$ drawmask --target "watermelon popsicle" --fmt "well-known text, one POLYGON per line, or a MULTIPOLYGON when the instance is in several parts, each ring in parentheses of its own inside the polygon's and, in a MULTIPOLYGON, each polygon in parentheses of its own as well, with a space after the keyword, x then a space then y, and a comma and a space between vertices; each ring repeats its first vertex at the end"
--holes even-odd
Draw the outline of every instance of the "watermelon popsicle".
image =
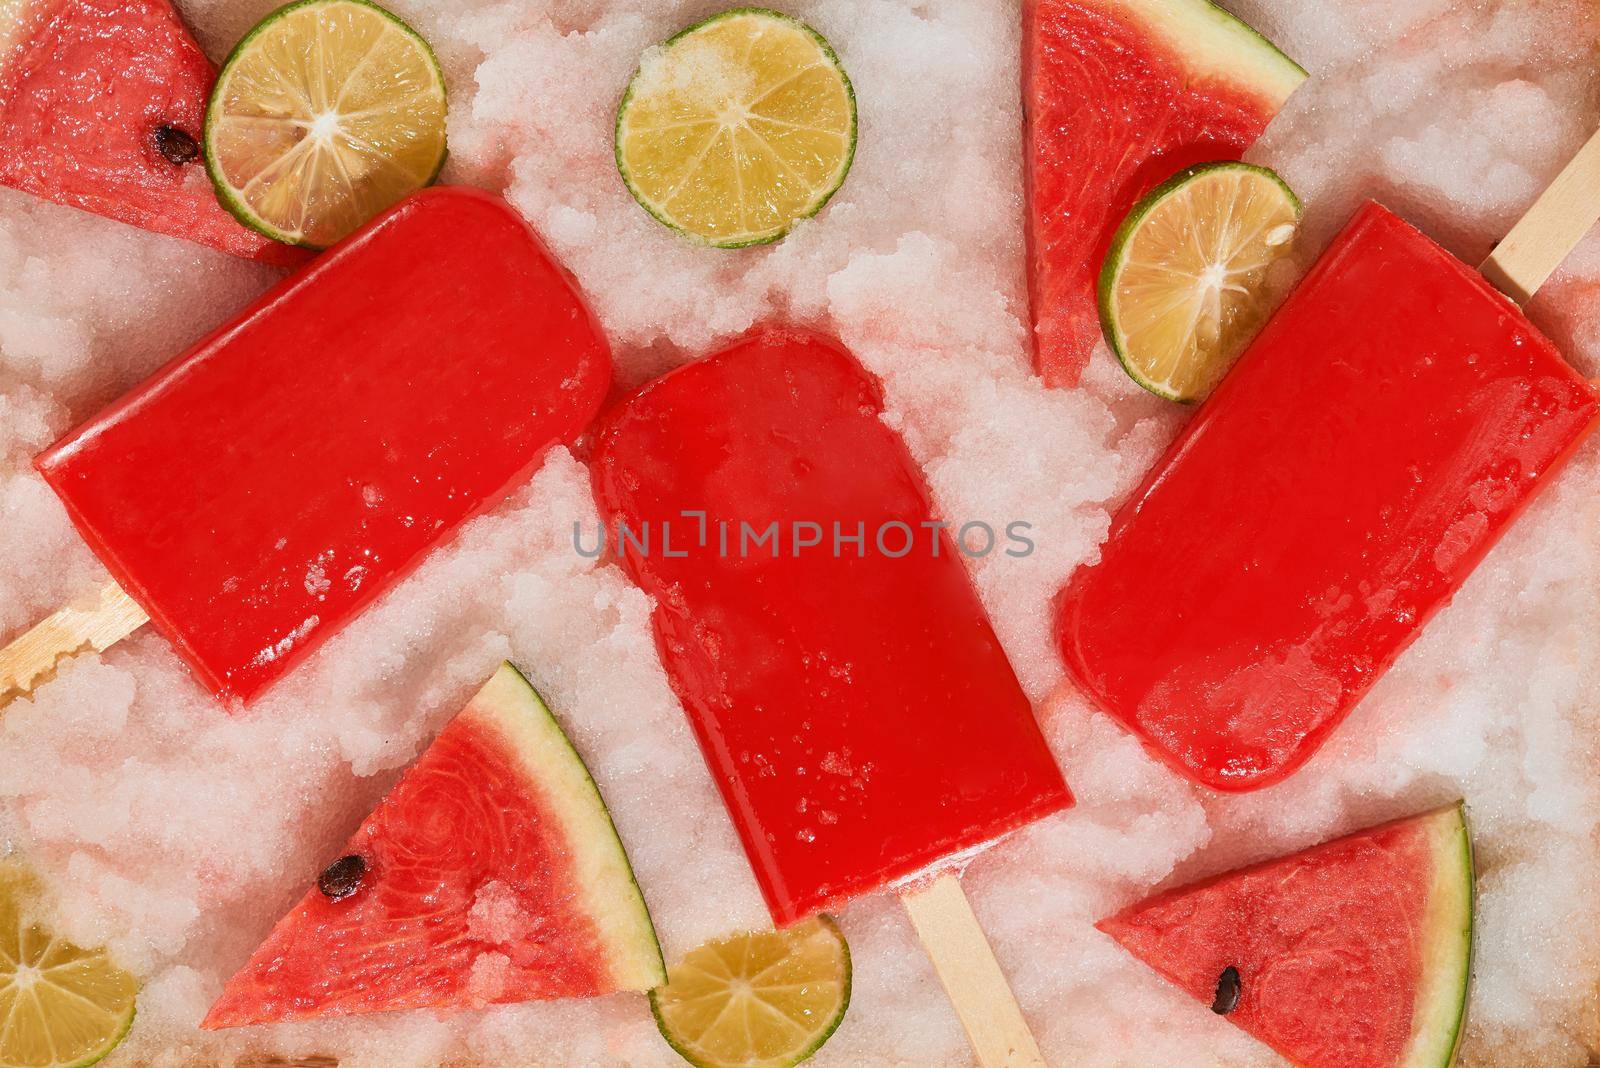
MULTIPOLYGON (((119 586, 101 605, 135 626, 146 612, 208 688, 223 698, 248 700, 270 684, 412 569, 433 547, 529 473, 551 444, 571 440, 589 423, 609 385, 609 347, 573 283, 515 212, 499 198, 464 188, 435 188, 405 201, 283 283, 37 458, 36 464, 119 586)), ((0 692, 22 687, 85 639, 73 628, 55 648, 34 648, 54 634, 49 620, 0 654, 0 692)))
MULTIPOLYGON (((1360 210, 1116 517, 1099 561, 1076 572, 1058 602, 1058 637, 1069 671, 1093 701, 1135 733, 1153 753, 1196 782, 1225 791, 1251 790, 1276 783, 1303 764, 1457 589, 1600 418, 1600 393, 1572 369, 1515 305, 1484 279, 1385 209, 1371 203, 1360 210)), ((1566 199, 1546 197, 1484 266, 1510 291, 1526 298, 1595 219, 1566 199)), ((1596 161, 1593 143, 1572 166, 1584 172, 1596 161)))
POLYGON ((653 619, 658 648, 741 838, 773 917, 782 925, 894 882, 1071 804, 1070 795, 949 536, 936 528, 923 478, 898 438, 882 421, 877 383, 837 344, 809 334, 768 330, 647 385, 602 422, 591 466, 596 495, 628 571, 657 600, 653 619))

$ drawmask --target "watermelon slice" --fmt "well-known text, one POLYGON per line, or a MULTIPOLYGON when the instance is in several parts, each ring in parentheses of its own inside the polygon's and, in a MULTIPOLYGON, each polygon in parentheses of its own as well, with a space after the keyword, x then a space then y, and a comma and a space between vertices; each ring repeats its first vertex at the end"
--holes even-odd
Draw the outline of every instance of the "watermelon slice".
POLYGON ((1096 304, 1096 281, 1116 228, 1139 199, 1177 172, 1196 163, 1240 159, 1307 74, 1252 29, 1206 0, 1025 0, 1023 105, 1027 122, 1028 258, 1035 366, 1047 385, 1074 385, 1102 334, 1096 304))
POLYGON ((0 0, 0 184, 165 234, 187 238, 244 257, 282 265, 302 262, 309 253, 270 240, 241 225, 218 204, 202 161, 173 162, 161 149, 180 159, 201 140, 202 117, 216 72, 167 0, 0 0))
POLYGON ((1101 922, 1098 927, 1166 978, 1218 1012, 1237 999, 1227 1018, 1302 1068, 1445 1068, 1452 1063, 1462 1034, 1472 948, 1474 881, 1471 847, 1463 806, 1459 804, 1362 831, 1299 853, 1164 893, 1101 922))
POLYGON ((602 799, 580 758, 533 688, 515 668, 506 663, 469 702, 359 828, 343 852, 226 986, 202 1024, 210 1028, 415 1008, 448 1008, 648 990, 666 981, 653 926, 602 799))

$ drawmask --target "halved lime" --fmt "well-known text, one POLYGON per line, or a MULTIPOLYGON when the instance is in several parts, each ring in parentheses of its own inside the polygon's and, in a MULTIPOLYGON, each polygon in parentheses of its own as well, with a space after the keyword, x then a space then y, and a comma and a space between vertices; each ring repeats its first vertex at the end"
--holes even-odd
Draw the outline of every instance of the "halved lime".
POLYGON ((103 950, 84 950, 25 919, 22 904, 33 889, 28 877, 17 865, 0 865, 0 1064, 10 1068, 84 1068, 102 1059, 123 1040, 133 1022, 138 985, 133 978, 110 962, 103 950))
POLYGON ((856 140, 856 110, 853 89, 835 53, 819 33, 787 15, 761 8, 739 8, 708 18, 646 52, 623 98, 617 118, 615 150, 618 167, 631 193, 657 220, 717 247, 733 248, 775 241, 787 234, 796 221, 815 215, 842 184, 852 163, 856 140))
POLYGON ((1104 336, 1128 372, 1142 387, 1169 399, 1187 402, 1201 399, 1212 389, 1259 328, 1269 310, 1263 284, 1269 265, 1288 251, 1301 215, 1301 203, 1279 176, 1266 168, 1238 162, 1202 164, 1179 173, 1137 204, 1116 233, 1099 279, 1099 307, 1104 336))
POLYGON ((205 123, 205 161, 220 201, 243 223, 276 240, 316 248, 330 246, 385 209, 434 180, 446 157, 446 87, 437 60, 425 41, 396 16, 366 0, 298 0, 268 15, 242 39, 223 65, 209 103, 205 123))
POLYGON ((651 1007, 663 1037, 682 1057, 699 1068, 789 1068, 812 1056, 836 1030, 848 1006, 851 988, 851 962, 847 945, 835 922, 824 915, 781 930, 746 933, 701 945, 668 970, 668 982, 650 993, 651 1007))

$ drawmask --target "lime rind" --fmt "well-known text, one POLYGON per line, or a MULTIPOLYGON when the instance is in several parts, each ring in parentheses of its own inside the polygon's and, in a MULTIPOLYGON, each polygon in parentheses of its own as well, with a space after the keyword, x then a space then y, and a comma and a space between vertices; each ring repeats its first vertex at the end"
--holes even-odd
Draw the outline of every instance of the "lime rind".
POLYGON ((1165 399, 1183 403, 1195 403, 1200 397, 1182 395, 1145 375, 1129 351, 1127 340, 1120 326, 1117 308, 1117 290, 1122 271, 1126 264, 1129 245, 1147 218, 1167 200, 1197 180, 1225 171, 1245 172, 1267 179, 1283 193, 1297 223, 1304 211, 1299 198, 1277 173, 1268 168, 1240 161, 1219 161, 1196 164, 1177 173, 1158 186, 1136 204, 1114 234, 1098 280, 1097 301, 1103 333, 1109 346, 1129 376, 1144 389, 1165 399))
POLYGON ((653 1018, 662 1037, 681 1058, 696 1068, 793 1068, 814 1056, 838 1029, 849 1007, 853 991, 853 963, 848 943, 834 918, 826 914, 818 914, 813 918, 833 935, 838 944, 842 972, 840 979, 841 992, 836 1010, 805 1046, 791 1053, 755 1064, 732 1066, 705 1059, 700 1052, 678 1037, 664 1015, 660 1005, 659 988, 649 991, 649 1001, 653 1018))
POLYGON ((623 129, 629 107, 633 100, 640 70, 636 69, 619 103, 614 126, 614 157, 620 175, 630 194, 645 211, 663 225, 696 243, 719 249, 738 249, 774 243, 786 237, 797 224, 818 214, 843 185, 853 165, 859 138, 859 115, 854 87, 837 54, 824 36, 805 22, 773 9, 755 6, 744 6, 726 10, 696 22, 672 35, 656 47, 667 50, 681 40, 722 21, 743 15, 775 19, 803 31, 815 42, 827 62, 838 75, 849 104, 849 136, 840 167, 833 180, 804 211, 779 228, 753 236, 741 235, 728 239, 714 240, 688 230, 660 211, 639 188, 623 154, 623 129))
POLYGON ((124 1016, 119 1029, 102 1048, 80 1060, 59 1066, 59 1068, 88 1068, 101 1062, 119 1047, 131 1031, 136 1015, 136 1005, 130 1005, 124 1016))
MULTIPOLYGON (((280 229, 258 215, 240 198, 215 161, 210 135, 215 122, 220 116, 222 90, 231 68, 247 51, 252 42, 281 18, 308 7, 351 5, 369 9, 385 18, 417 44, 434 74, 442 108, 448 111, 448 89, 437 55, 428 41, 402 18, 371 0, 293 0, 267 14, 255 24, 233 48, 220 66, 204 116, 203 157, 206 169, 219 203, 241 224, 277 242, 320 251, 324 246, 280 229)), ((435 183, 449 156, 447 138, 441 138, 439 157, 419 188, 425 188, 435 183)))

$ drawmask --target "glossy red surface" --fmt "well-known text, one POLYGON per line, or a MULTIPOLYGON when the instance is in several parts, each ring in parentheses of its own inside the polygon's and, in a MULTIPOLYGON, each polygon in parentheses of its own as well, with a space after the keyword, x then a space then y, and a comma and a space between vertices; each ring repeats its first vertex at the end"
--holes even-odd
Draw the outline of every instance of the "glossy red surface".
POLYGON ((151 230, 203 243, 233 254, 281 265, 303 263, 310 253, 271 240, 243 226, 219 205, 200 157, 179 166, 157 152, 155 131, 165 124, 201 140, 204 109, 217 73, 167 0, 18 0, 10 5, 22 27, 21 42, 0 60, 0 184, 151 230))
POLYGON ((594 484, 603 515, 653 539, 647 552, 635 541, 623 543, 623 564, 654 599, 657 645, 739 832, 775 920, 785 924, 1070 805, 1070 795, 950 538, 921 526, 934 518, 921 476, 897 435, 882 423, 879 385, 838 344, 804 333, 767 331, 663 377, 631 397, 603 422, 593 459, 594 484), (741 522, 758 534, 778 523, 777 545, 740 544, 741 522), (846 536, 864 527, 864 546, 842 541, 834 555, 834 522, 846 536), (917 535, 909 552, 899 528, 888 528, 882 549, 875 532, 896 521, 917 535), (795 522, 819 524, 821 544, 809 547, 810 527, 792 537, 795 522), (731 524, 727 554, 720 547, 722 522, 731 524), (705 511, 704 543, 699 520, 682 512, 705 511), (670 543, 662 544, 662 521, 670 521, 670 543))
POLYGON ((1517 309, 1479 276, 1388 211, 1370 204, 1360 211, 1117 515, 1099 562, 1077 572, 1059 599, 1058 637, 1068 668, 1084 691, 1167 762, 1199 783, 1225 790, 1250 790, 1278 781, 1304 763, 1452 594, 1596 422, 1600 398, 1517 309))
POLYGON ((1023 98, 1027 122, 1025 158, 1028 193, 1028 271, 1036 369, 1046 385, 1075 385, 1101 335, 1096 299, 1097 278, 1115 230, 1137 201, 1176 172, 1196 163, 1239 158, 1276 114, 1276 106, 1243 88, 1191 75, 1183 55, 1174 53, 1127 9, 1106 0, 1028 0, 1024 5, 1023 98))
POLYGON ((267 686, 414 567, 431 548, 529 474, 551 444, 576 437, 597 410, 611 378, 608 345, 571 280, 512 209, 497 197, 461 188, 435 188, 411 198, 322 256, 40 456, 36 463, 106 566, 186 658, 203 682, 220 696, 248 699, 267 686))

